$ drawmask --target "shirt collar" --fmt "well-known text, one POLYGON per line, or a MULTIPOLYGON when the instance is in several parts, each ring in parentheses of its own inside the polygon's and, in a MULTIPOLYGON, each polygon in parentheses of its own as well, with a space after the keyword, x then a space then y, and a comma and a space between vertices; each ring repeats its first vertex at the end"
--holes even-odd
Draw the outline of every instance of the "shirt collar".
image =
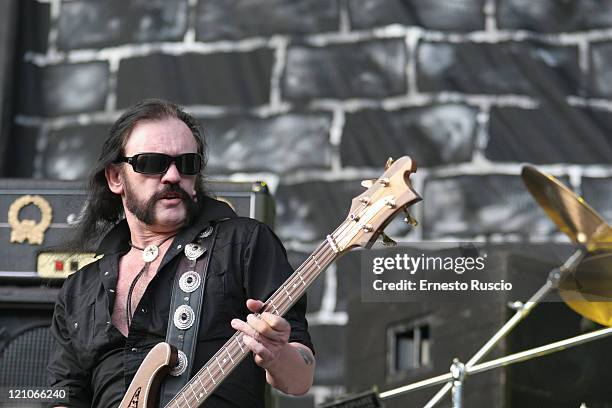
MULTIPOLYGON (((188 242, 193 241, 204 225, 213 220, 236 217, 236 213, 232 209, 227 203, 205 196, 200 214, 195 221, 181 229, 177 235, 175 241, 188 242)), ((127 251, 129 247, 130 233, 129 227, 125 219, 118 223, 105 235, 97 249, 96 255, 106 254, 107 255, 127 251)))

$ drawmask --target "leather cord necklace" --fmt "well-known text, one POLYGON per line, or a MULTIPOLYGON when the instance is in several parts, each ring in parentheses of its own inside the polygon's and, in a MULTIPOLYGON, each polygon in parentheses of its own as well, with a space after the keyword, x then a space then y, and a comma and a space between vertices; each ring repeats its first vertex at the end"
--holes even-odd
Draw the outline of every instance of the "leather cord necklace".
POLYGON ((148 270, 150 265, 159 255, 159 248, 167 241, 177 235, 174 234, 167 237, 157 245, 151 244, 143 248, 136 246, 130 240, 129 243, 130 247, 142 251, 142 258, 145 263, 132 282, 128 291, 126 309, 126 320, 128 331, 132 320, 132 294, 136 284, 140 279, 148 270))

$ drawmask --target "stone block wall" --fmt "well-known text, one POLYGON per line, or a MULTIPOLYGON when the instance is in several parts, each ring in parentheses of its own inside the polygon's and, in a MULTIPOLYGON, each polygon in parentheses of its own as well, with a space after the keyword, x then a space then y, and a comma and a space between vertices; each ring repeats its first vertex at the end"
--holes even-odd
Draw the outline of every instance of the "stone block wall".
MULTIPOLYGON (((391 223, 389 234, 401 239, 563 240, 523 186, 519 176, 522 162, 530 162, 561 178, 610 220, 612 215, 612 0, 300 0, 133 0, 127 1, 21 0, 20 31, 21 56, 16 63, 16 112, 4 168, 6 176, 63 179, 83 179, 96 156, 108 127, 127 106, 145 97, 164 97, 180 103, 201 120, 210 141, 210 177, 232 180, 264 179, 271 186, 277 201, 277 232, 289 249, 291 260, 297 265, 345 216, 351 198, 361 192, 360 180, 378 176, 388 156, 411 155, 420 166, 413 183, 425 200, 412 210, 421 225, 412 232, 400 222, 391 223)), ((347 299, 360 295, 356 262, 334 265, 311 291, 310 320, 320 359, 314 391, 317 400, 342 391, 344 373, 339 339, 343 337, 347 299)))

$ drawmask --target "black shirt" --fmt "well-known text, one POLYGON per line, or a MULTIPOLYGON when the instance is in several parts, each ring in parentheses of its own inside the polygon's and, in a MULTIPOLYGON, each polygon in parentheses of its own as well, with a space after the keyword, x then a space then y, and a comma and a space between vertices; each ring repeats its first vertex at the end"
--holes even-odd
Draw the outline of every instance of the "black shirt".
MULTIPOLYGON (((265 300, 293 273, 281 243, 268 226, 253 219, 237 217, 225 203, 207 198, 198 221, 180 231, 165 254, 156 275, 149 284, 134 314, 126 339, 111 322, 120 257, 129 251, 129 228, 124 220, 106 235, 97 251, 105 256, 98 261, 86 266, 66 280, 59 294, 50 331, 58 342, 48 366, 50 386, 68 388, 70 397, 69 407, 117 408, 141 362, 152 347, 165 339, 170 305, 171 290, 176 269, 186 244, 192 242, 211 220, 230 217, 220 223, 209 267, 193 374, 236 332, 230 325, 231 318, 245 319, 249 312, 245 304, 247 298, 265 300)), ((264 407, 265 371, 255 364, 252 357, 246 358, 202 405, 211 408, 238 407, 264 407)), ((290 342, 299 342, 313 349, 305 320, 306 300, 305 295, 285 316, 291 325, 290 342)))

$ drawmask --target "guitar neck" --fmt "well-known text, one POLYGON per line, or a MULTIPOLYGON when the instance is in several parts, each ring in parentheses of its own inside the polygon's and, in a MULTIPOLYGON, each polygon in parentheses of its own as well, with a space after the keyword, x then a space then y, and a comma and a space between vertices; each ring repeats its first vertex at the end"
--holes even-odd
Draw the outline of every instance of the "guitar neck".
MULTIPOLYGON (((249 353, 249 349, 243 344, 243 332, 236 332, 224 345, 192 378, 171 401, 164 408, 194 408, 199 406, 249 353)), ((268 299, 260 312, 268 312, 281 316, 285 315, 300 298, 316 278, 340 255, 331 238, 327 239, 309 257, 268 299)))

